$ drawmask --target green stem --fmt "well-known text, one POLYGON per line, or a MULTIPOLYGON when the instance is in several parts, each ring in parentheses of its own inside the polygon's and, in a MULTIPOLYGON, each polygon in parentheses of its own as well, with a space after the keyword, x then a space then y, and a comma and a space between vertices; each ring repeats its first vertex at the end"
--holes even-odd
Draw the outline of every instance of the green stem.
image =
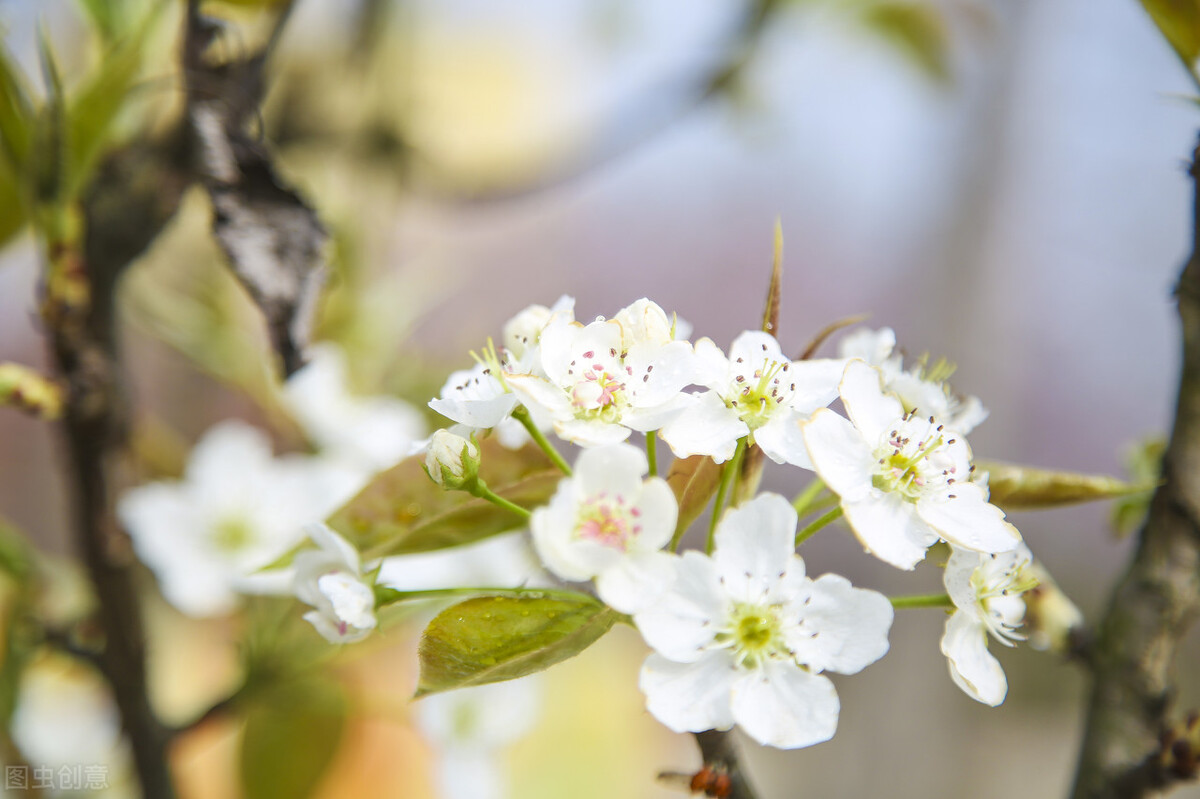
POLYGON ((915 608, 947 608, 954 607, 952 600, 947 594, 932 594, 930 595, 919 595, 895 597, 889 598, 892 605, 895 609, 915 608))
POLYGON ((729 491, 735 477, 740 470, 740 463, 747 446, 746 438, 738 439, 737 447, 733 456, 725 465, 713 508, 706 540, 706 554, 711 554, 715 544, 715 530, 722 514, 724 501, 729 491))
POLYGON ((825 487, 825 485, 820 478, 816 478, 794 499, 792 504, 798 516, 803 516, 810 506, 825 487))
POLYGON ((800 530, 797 534, 795 540, 795 545, 798 546, 818 531, 833 521, 842 516, 843 510, 840 504, 800 530))
POLYGON ((472 495, 486 500, 498 506, 521 516, 526 519, 531 518, 532 512, 496 494, 487 487, 482 480, 478 480, 475 485, 474 489, 469 491, 472 495))
POLYGON ((534 423, 527 409, 519 405, 513 412, 513 416, 523 425, 535 442, 567 477, 572 475, 572 469, 534 423))
POLYGON ((657 436, 655 431, 650 431, 645 434, 646 438, 646 450, 649 467, 649 476, 654 477, 658 474, 656 451, 657 449, 657 436))

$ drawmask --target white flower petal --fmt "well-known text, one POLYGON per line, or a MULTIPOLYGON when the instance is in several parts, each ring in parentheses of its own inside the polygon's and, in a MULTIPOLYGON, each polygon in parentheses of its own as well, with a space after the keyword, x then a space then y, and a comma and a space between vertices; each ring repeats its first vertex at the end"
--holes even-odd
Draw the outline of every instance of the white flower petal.
POLYGON ((598 447, 611 445, 619 443, 627 439, 632 431, 628 428, 620 425, 591 420, 570 419, 565 421, 555 421, 554 428, 559 437, 583 447, 598 447))
POLYGON ((953 499, 936 497, 922 498, 916 505, 919 516, 943 538, 951 543, 964 548, 990 553, 1010 552, 1021 544, 1020 534, 1014 526, 1004 520, 1004 511, 988 502, 983 489, 972 483, 956 483, 952 488, 953 499))
POLYGON ((859 358, 874 366, 879 366, 889 359, 895 347, 896 340, 894 331, 890 328, 885 327, 875 331, 865 328, 858 329, 848 334, 840 340, 838 352, 843 358, 859 358))
POLYGON ((711 559, 695 551, 687 551, 680 557, 672 559, 674 570, 674 580, 659 601, 635 614, 634 620, 647 644, 664 656, 678 662, 692 662, 703 656, 704 647, 712 641, 716 624, 724 619, 727 609, 715 567, 711 559))
POLYGON ((943 582, 954 605, 961 609, 972 609, 976 602, 976 593, 971 581, 972 575, 981 562, 981 554, 973 550, 957 548, 951 545, 951 554, 943 574, 943 582))
POLYGON ((574 485, 570 479, 563 479, 549 504, 533 510, 530 520, 531 539, 539 558, 550 572, 565 580, 578 581, 589 579, 597 573, 585 560, 582 564, 575 551, 574 531, 577 522, 578 504, 574 485))
POLYGON ((814 469, 827 486, 845 500, 856 501, 864 497, 871 489, 873 468, 871 448, 852 424, 832 410, 824 409, 818 411, 801 426, 803 435, 814 469))
POLYGON ((880 593, 864 589, 853 588, 846 578, 834 574, 825 574, 813 582, 808 600, 801 609, 803 623, 788 640, 798 660, 814 671, 831 671, 844 674, 853 674, 880 659, 889 649, 888 635, 894 614, 890 601, 880 593))
POLYGON ((840 703, 833 685, 828 678, 810 673, 788 662, 771 661, 763 665, 762 671, 745 674, 735 684, 733 700, 733 717, 750 737, 762 744, 787 749, 800 748, 829 740, 836 732, 840 703))
POLYGON ((513 393, 533 414, 535 407, 541 415, 552 420, 574 419, 574 411, 568 398, 561 388, 543 378, 530 374, 524 375, 508 375, 505 380, 513 393))
POLYGON ((790 409, 786 409, 773 415, 766 424, 754 431, 753 436, 754 441, 770 459, 777 463, 792 465, 807 469, 814 468, 802 433, 801 424, 806 417, 790 409))
POLYGON ((631 502, 642 489, 642 477, 648 473, 648 461, 643 451, 631 445, 624 443, 582 450, 574 465, 576 495, 582 498, 592 497, 604 493, 622 497, 631 502))
POLYGON ((746 362, 759 363, 764 359, 784 363, 789 361, 782 353, 778 340, 772 334, 757 330, 748 330, 738 335, 731 345, 729 353, 729 360, 736 363, 738 358, 742 358, 746 362))
POLYGON ((839 389, 843 404, 851 420, 871 447, 876 446, 892 424, 905 415, 903 407, 897 398, 884 394, 881 385, 881 375, 877 369, 861 361, 851 361, 846 367, 839 389))
POLYGON ((724 730, 732 727, 734 721, 731 705, 732 684, 739 674, 726 649, 706 653, 703 658, 693 663, 676 663, 656 654, 649 655, 642 667, 639 678, 639 687, 646 696, 647 708, 652 715, 675 732, 699 732, 712 729, 724 730))
POLYGON ((605 603, 622 613, 634 614, 655 604, 671 586, 675 572, 673 561, 679 556, 661 551, 649 551, 634 554, 620 560, 616 565, 597 576, 596 581, 597 594, 605 603))
POLYGON ((638 548, 642 550, 658 550, 665 546, 673 537, 678 517, 678 503, 668 483, 661 478, 649 478, 644 482, 637 503, 641 528, 637 541, 638 548))
POLYGON ((684 458, 696 455, 709 455, 719 463, 728 460, 735 452, 737 440, 750 432, 748 426, 738 418, 736 412, 726 407, 723 401, 714 390, 699 394, 695 402, 661 430, 660 435, 669 445, 676 457, 684 458))
POLYGON ((796 511, 784 497, 771 493, 763 493, 740 506, 727 511, 718 526, 716 533, 716 549, 713 558, 726 592, 737 601, 759 601, 768 595, 792 562, 797 519, 796 511))
POLYGON ((796 387, 788 405, 801 416, 807 417, 818 409, 828 405, 839 396, 839 386, 848 363, 847 359, 815 359, 791 362, 789 369, 790 379, 796 387))
POLYGON ((843 500, 842 504, 847 522, 867 552, 898 568, 910 570, 925 557, 926 549, 938 540, 938 535, 919 518, 913 505, 893 494, 873 490, 860 500, 852 501, 843 500))
POLYGON ((725 387, 730 369, 730 362, 721 349, 709 338, 702 338, 695 343, 694 347, 697 371, 696 384, 718 391, 725 387))
POLYGON ((987 633, 983 625, 963 611, 956 611, 947 621, 941 644, 942 653, 948 658, 950 673, 955 683, 970 696, 980 702, 992 706, 997 706, 1004 701, 1007 691, 1007 681, 1002 668, 997 660, 987 649, 987 633))
POLYGON ((687 386, 695 384, 699 375, 695 354, 691 345, 683 341, 675 341, 662 345, 641 343, 629 349, 625 360, 631 404, 638 407, 654 407, 669 401, 687 386))

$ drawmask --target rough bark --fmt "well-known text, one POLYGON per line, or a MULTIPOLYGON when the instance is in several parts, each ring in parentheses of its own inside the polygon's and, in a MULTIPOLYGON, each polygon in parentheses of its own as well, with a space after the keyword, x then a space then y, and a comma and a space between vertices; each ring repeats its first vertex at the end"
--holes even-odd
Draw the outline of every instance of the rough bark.
POLYGON ((1170 782, 1171 776, 1160 764, 1161 736, 1168 723, 1176 677, 1176 654, 1182 638, 1200 612, 1200 173, 1198 145, 1189 173, 1196 185, 1192 251, 1175 290, 1182 327, 1183 357, 1174 427, 1163 462, 1163 481, 1154 496, 1131 565, 1116 587, 1099 630, 1092 656, 1094 682, 1074 791, 1074 799, 1124 799, 1149 796, 1170 782))

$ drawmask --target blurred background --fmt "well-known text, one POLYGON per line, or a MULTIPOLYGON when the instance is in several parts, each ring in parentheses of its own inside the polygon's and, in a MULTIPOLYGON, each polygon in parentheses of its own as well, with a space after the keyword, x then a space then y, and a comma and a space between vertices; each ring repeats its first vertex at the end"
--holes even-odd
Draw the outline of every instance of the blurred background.
MULTIPOLYGON (((970 438, 979 457, 1119 476, 1129 447, 1168 430, 1179 350, 1171 288, 1189 246, 1190 187, 1184 172, 1198 133, 1194 88, 1150 20, 1132 0, 929 0, 799 0, 753 4, 745 0, 298 0, 275 57, 263 126, 283 170, 330 227, 333 272, 317 333, 348 348, 361 390, 396 394, 421 406, 509 317, 528 304, 574 295, 579 319, 592 319, 647 295, 723 346, 760 321, 777 218, 786 236, 781 342, 795 353, 828 322, 858 313, 894 330, 903 349, 956 362, 955 388, 980 397, 992 415, 970 438)), ((859 675, 836 679, 843 706, 838 736, 814 749, 779 753, 744 743, 763 796, 1058 797, 1069 791, 1086 693, 1080 669, 1026 648, 999 653, 1011 684, 1006 704, 991 710, 953 687, 938 649, 943 615, 917 609, 898 614, 889 657, 859 675)), ((193 190, 175 222, 125 280, 122 332, 146 448, 175 463, 209 425, 233 415, 266 425, 277 415, 264 371, 266 341, 249 301, 226 274, 209 235, 207 198, 193 190)), ((680 796, 654 780, 657 771, 699 767, 690 739, 667 732, 643 711, 635 682, 643 646, 625 629, 548 675, 541 722, 506 754, 511 797, 680 796)), ((360 708, 317 795, 434 796, 428 745, 412 728, 406 699, 414 684, 411 631, 366 643, 338 669, 360 708)), ((15 413, 0 413, 0 513, 51 555, 70 555, 54 428, 15 413)), ((1029 545, 1092 621, 1130 550, 1112 531, 1104 504, 1013 517, 1029 545)), ((229 623, 183 621, 165 606, 152 616, 158 700, 183 717, 220 694, 234 659, 229 623)), ((37 30, 42 25, 68 77, 86 74, 96 58, 87 21, 69 0, 0 0, 0 27, 17 62, 38 86, 37 30)), ((0 361, 46 363, 37 312, 39 253, 27 232, 0 251, 0 361)), ((158 23, 131 109, 115 122, 120 133, 164 124, 182 100, 175 59, 180 10, 172 7, 158 23)), ((891 594, 939 591, 935 568, 906 575, 866 558, 848 533, 828 531, 804 548, 811 574, 834 571, 891 594)), ((186 797, 232 796, 237 724, 202 726, 173 752, 186 797)), ((249 53, 265 38, 267 10, 248 2, 205 5, 229 21, 220 46, 249 53)), ((1200 703, 1200 677, 1185 667, 1182 707, 1200 703)), ((794 493, 797 475, 769 468, 767 487, 794 493)))

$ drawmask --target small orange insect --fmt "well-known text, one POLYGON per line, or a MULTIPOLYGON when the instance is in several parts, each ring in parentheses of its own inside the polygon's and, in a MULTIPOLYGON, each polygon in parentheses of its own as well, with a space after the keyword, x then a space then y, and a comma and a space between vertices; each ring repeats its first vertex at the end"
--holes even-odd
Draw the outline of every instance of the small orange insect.
POLYGON ((724 766, 705 764, 700 770, 693 774, 689 774, 677 772, 666 772, 659 774, 658 778, 660 782, 688 790, 694 795, 706 796, 712 799, 728 799, 732 790, 732 781, 724 766))

